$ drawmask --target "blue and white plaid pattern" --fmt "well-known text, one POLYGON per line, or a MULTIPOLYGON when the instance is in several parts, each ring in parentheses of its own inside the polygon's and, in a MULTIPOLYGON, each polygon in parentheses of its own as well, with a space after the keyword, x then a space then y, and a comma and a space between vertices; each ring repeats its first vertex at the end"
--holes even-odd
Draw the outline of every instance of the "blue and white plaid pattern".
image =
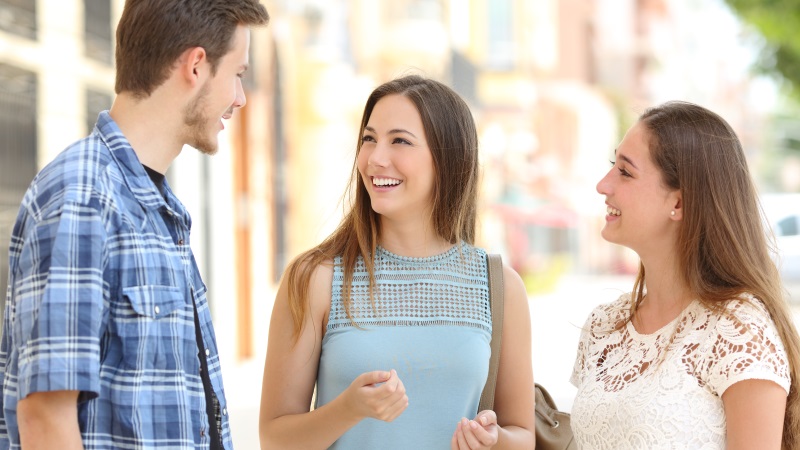
POLYGON ((36 176, 24 198, 10 242, 10 271, 0 357, 0 380, 4 392, 0 401, 0 449, 20 449, 16 410, 18 401, 34 391, 79 390, 78 416, 85 449, 209 449, 209 433, 191 299, 196 302, 212 385, 219 403, 222 442, 227 450, 232 448, 217 348, 204 286, 189 246, 190 216, 165 183, 165 198, 159 193, 115 122, 103 111, 91 136, 70 146, 36 176))

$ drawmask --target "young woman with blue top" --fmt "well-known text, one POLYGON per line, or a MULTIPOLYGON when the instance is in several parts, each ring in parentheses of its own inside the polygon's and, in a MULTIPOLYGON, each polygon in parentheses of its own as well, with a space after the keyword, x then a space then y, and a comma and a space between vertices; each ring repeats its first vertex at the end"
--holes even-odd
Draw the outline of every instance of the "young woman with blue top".
POLYGON ((530 320, 526 291, 520 278, 510 267, 503 268, 505 313, 494 410, 478 411, 479 399, 488 375, 492 323, 485 251, 474 246, 479 176, 477 131, 468 106, 453 90, 438 82, 417 76, 407 76, 380 85, 368 98, 362 118, 352 179, 355 200, 336 231, 316 247, 304 253, 290 264, 278 291, 271 320, 261 402, 260 433, 261 449, 370 449, 529 449, 534 447, 534 397, 519 392, 533 392, 530 320))

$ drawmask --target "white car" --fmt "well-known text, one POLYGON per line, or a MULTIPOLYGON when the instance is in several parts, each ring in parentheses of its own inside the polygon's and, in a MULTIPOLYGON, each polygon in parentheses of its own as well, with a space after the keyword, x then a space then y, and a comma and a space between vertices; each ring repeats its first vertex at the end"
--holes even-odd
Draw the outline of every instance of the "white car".
POLYGON ((774 234, 779 254, 779 258, 777 262, 782 278, 786 281, 800 281, 800 194, 766 194, 761 196, 761 200, 764 211, 774 234))

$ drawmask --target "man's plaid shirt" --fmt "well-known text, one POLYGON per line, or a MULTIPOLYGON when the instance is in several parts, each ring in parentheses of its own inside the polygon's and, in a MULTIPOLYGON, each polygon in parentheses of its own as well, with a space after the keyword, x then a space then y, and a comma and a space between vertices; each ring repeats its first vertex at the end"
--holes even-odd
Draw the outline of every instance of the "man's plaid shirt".
POLYGON ((217 348, 203 283, 189 245, 191 218, 166 184, 164 197, 155 187, 125 137, 107 112, 102 112, 92 135, 70 146, 36 176, 24 198, 9 245, 10 273, 0 355, 0 380, 3 392, 0 402, 0 449, 20 449, 17 415, 17 401, 36 391, 79 390, 78 417, 85 448, 209 449, 209 426, 201 377, 192 301, 196 302, 212 386, 219 403, 221 435, 225 449, 232 448, 217 348))

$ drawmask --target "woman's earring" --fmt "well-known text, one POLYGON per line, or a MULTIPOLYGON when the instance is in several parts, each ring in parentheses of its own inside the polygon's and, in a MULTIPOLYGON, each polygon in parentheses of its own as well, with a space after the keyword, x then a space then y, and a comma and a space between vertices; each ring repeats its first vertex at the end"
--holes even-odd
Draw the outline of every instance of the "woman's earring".
POLYGON ((676 211, 674 210, 672 210, 670 214, 673 218, 676 215, 676 211))

